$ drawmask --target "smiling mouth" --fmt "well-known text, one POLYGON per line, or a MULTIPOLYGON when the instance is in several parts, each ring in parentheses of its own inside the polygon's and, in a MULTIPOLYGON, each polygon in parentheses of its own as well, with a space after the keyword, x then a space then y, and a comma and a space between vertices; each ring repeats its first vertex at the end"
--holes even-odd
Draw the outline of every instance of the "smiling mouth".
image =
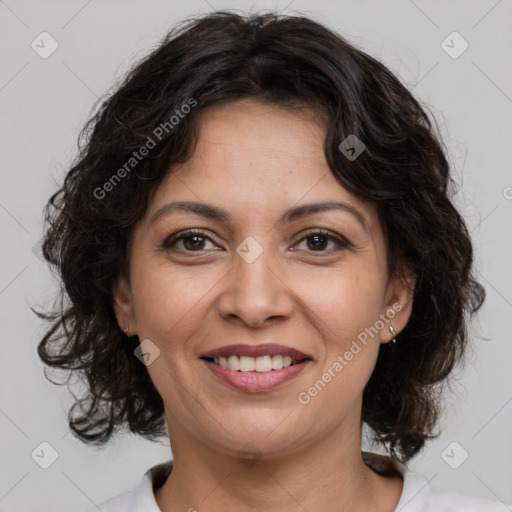
POLYGON ((220 367, 239 372, 253 372, 264 373, 281 370, 288 367, 297 365, 306 361, 312 360, 307 357, 300 359, 294 359, 290 356, 280 354, 266 355, 258 357, 240 356, 233 354, 226 357, 204 357, 201 359, 211 362, 220 367))

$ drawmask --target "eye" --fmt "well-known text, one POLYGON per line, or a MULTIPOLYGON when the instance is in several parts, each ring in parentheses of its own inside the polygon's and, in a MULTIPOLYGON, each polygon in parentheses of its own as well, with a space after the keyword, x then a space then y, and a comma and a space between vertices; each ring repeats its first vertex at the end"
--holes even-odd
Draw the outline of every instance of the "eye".
POLYGON ((207 241, 213 242, 204 232, 197 230, 187 230, 187 231, 174 234, 167 238, 163 245, 163 249, 174 249, 178 246, 180 242, 183 242, 182 246, 177 249, 184 252, 198 252, 206 249, 204 246, 207 241))
POLYGON ((306 250, 314 252, 330 253, 334 251, 325 251, 326 247, 330 242, 340 249, 346 249, 350 247, 350 244, 341 238, 332 234, 331 232, 321 229, 309 231, 299 242, 299 244, 306 240, 306 250))
MULTIPOLYGON (((187 231, 176 233, 167 238, 162 247, 167 250, 178 250, 184 252, 198 252, 208 249, 204 246, 208 242, 215 243, 203 231, 197 230, 187 230, 187 231), (182 243, 181 247, 178 246, 182 243)), ((343 239, 334 235, 329 231, 321 229, 316 229, 309 232, 299 240, 299 244, 306 241, 306 250, 312 252, 330 253, 334 251, 325 250, 330 242, 340 249, 347 249, 351 245, 343 239)))

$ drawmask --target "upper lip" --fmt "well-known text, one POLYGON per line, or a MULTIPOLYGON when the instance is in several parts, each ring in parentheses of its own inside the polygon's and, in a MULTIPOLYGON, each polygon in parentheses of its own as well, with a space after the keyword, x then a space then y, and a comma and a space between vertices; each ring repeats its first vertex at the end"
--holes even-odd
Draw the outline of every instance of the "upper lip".
POLYGON ((247 356, 256 358, 268 355, 278 355, 289 356, 295 361, 301 361, 305 359, 311 359, 313 357, 297 349, 278 344, 270 343, 265 344, 254 345, 246 344, 236 344, 223 346, 209 351, 201 355, 201 358, 208 358, 229 357, 230 355, 247 356))

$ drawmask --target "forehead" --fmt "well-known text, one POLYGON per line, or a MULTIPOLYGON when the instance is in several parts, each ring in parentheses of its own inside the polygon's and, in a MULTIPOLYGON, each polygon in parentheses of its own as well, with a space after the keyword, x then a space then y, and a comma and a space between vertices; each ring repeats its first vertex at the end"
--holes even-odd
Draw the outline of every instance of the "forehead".
POLYGON ((328 172, 323 149, 327 126, 310 108, 302 106, 301 110, 296 109, 292 111, 276 105, 247 99, 211 107, 202 112, 198 122, 198 143, 191 159, 185 167, 189 170, 208 172, 213 170, 216 177, 221 171, 225 177, 244 179, 256 183, 265 179, 267 183, 288 183, 290 189, 293 182, 300 183, 328 172))
POLYGON ((324 149, 328 121, 310 107, 292 110, 275 105, 254 100, 245 99, 211 107, 202 111, 198 123, 198 141, 193 153, 188 161, 174 166, 156 192, 147 214, 149 220, 165 202, 181 200, 199 201, 220 206, 224 209, 231 210, 235 218, 255 214, 261 219, 265 214, 274 219, 293 205, 323 201, 340 201, 359 209, 373 232, 377 220, 375 205, 356 196, 343 187, 333 174, 326 161, 324 149))

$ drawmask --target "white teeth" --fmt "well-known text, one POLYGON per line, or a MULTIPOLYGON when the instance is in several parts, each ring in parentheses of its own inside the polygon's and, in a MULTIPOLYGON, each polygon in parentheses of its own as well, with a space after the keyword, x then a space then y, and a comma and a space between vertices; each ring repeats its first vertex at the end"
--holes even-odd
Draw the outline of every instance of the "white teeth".
POLYGON ((235 371, 249 372, 254 371, 263 373, 288 367, 292 365, 292 358, 289 356, 284 356, 279 354, 271 356, 269 355, 253 358, 255 357, 231 355, 228 357, 213 358, 214 362, 222 367, 235 371))
POLYGON ((255 371, 260 372, 267 372, 272 370, 272 360, 270 356, 264 356, 256 358, 255 365, 255 371))
POLYGON ((271 357, 272 369, 277 370, 283 368, 283 356, 281 355, 275 355, 271 357))
POLYGON ((238 358, 237 356, 233 355, 232 355, 227 358, 227 362, 226 367, 232 370, 238 370, 239 363, 238 358))
POLYGON ((255 367, 255 359, 251 357, 246 356, 242 356, 240 357, 239 358, 239 370, 243 372, 254 371, 255 367))

